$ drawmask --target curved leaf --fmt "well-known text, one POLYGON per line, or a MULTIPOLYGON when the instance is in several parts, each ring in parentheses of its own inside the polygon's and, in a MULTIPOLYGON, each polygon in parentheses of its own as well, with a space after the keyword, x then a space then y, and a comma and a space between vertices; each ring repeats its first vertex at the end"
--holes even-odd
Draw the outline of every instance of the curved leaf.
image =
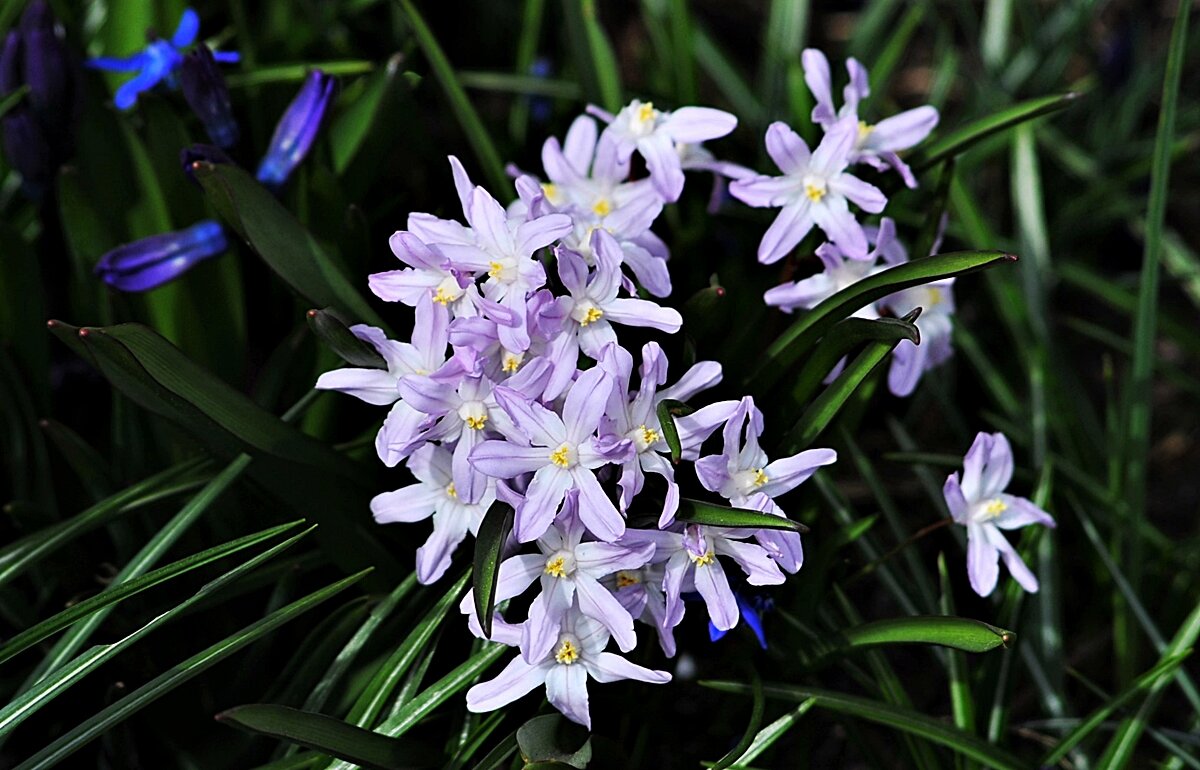
POLYGON ((402 770, 434 766, 438 756, 425 745, 409 739, 392 738, 351 725, 326 715, 273 704, 251 704, 233 708, 216 715, 217 720, 252 732, 278 738, 377 770, 402 770))
POLYGON ((916 344, 920 344, 920 334, 913 322, 916 316, 899 319, 893 318, 867 319, 853 317, 842 320, 833 326, 817 345, 801 370, 792 389, 792 400, 799 405, 807 402, 817 390, 825 378, 843 357, 866 342, 900 341, 906 339, 916 344))
POLYGON ((770 529, 789 530, 803 533, 808 531, 808 527, 801 523, 788 518, 750 509, 728 507, 688 498, 681 498, 676 520, 680 522, 732 528, 770 529))
POLYGON ((485 637, 490 638, 493 621, 496 588, 503 550, 513 526, 514 512, 511 507, 502 503, 496 503, 489 509, 480 525, 476 538, 474 553, 473 586, 473 598, 475 609, 485 637))
POLYGON ((712 770, 725 770, 738 761, 756 739, 762 720, 765 708, 765 698, 761 679, 754 667, 750 667, 752 704, 749 722, 741 739, 724 755, 712 766, 712 770))
POLYGON ((681 460, 682 449, 674 417, 691 414, 694 410, 685 403, 672 399, 663 399, 656 408, 656 412, 663 437, 670 449, 672 462, 677 464, 681 460))
POLYGON ((532 718, 516 730, 516 739, 523 759, 526 763, 551 762, 583 770, 592 759, 592 748, 590 735, 585 728, 567 720, 558 714, 549 714, 532 718))
POLYGON ((847 645, 854 648, 899 644, 922 644, 942 646, 975 653, 986 652, 1002 646, 1007 647, 1015 638, 1015 633, 975 620, 950 616, 919 616, 876 621, 857 626, 841 633, 847 645))
POLYGON ((999 251, 963 251, 936 255, 913 260, 887 269, 863 279, 831 296, 803 315, 768 347, 763 362, 746 380, 762 389, 770 388, 803 353, 835 323, 873 302, 903 289, 971 273, 1015 261, 1017 256, 999 251))
POLYGON ((306 314, 306 319, 314 334, 345 362, 353 366, 365 368, 386 369, 388 364, 376 350, 353 334, 347 326, 329 310, 311 309, 306 314))

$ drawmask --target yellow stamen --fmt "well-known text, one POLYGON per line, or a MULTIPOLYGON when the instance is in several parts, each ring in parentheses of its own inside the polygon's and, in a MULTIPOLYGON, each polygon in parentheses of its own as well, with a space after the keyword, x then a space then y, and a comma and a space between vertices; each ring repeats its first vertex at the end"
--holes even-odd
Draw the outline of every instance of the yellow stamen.
POLYGON ((812 184, 805 184, 805 195, 813 202, 819 202, 826 194, 826 190, 822 187, 818 187, 812 184))
POLYGON ((754 476, 752 482, 756 489, 763 486, 768 482, 768 478, 763 469, 754 469, 754 476))
POLYGON ((452 481, 445 489, 445 492, 448 497, 455 499, 457 499, 457 493, 455 485, 452 481))
POLYGON ((637 573, 626 571, 618 571, 616 578, 616 585, 618 589, 626 588, 632 586, 640 584, 641 580, 637 573))
POLYGON ((544 573, 556 578, 562 578, 566 576, 565 559, 563 556, 559 555, 548 561, 545 566, 544 573))
POLYGON ((611 213, 612 207, 609 201, 605 198, 600 198, 592 207, 593 212, 598 216, 603 217, 611 213))
POLYGON ((559 191, 556 185, 552 183, 543 183, 541 187, 545 198, 552 203, 557 204, 559 196, 559 191))
POLYGON ((555 653, 555 659, 558 664, 570 665, 576 662, 580 656, 579 650, 571 640, 564 638, 555 653))
POLYGON ((715 561, 715 556, 714 551, 710 548, 705 554, 698 556, 689 552, 689 556, 696 567, 708 566, 715 561))
POLYGON ((935 287, 929 287, 927 288, 930 304, 935 305, 942 302, 942 294, 941 290, 935 287))
POLYGON ((860 145, 874 129, 874 126, 869 124, 861 120, 858 123, 858 131, 857 140, 860 145))
POLYGON ((604 313, 598 308, 593 306, 587 309, 584 318, 580 320, 580 325, 585 327, 597 321, 603 317, 604 313))
POLYGON ((503 371, 510 374, 517 371, 521 364, 521 357, 515 354, 507 354, 504 358, 502 366, 503 371))
POLYGON ((474 430, 482 430, 485 426, 488 420, 488 414, 484 414, 478 417, 472 416, 465 417, 465 422, 468 427, 474 430))
POLYGON ((493 261, 489 263, 488 275, 492 278, 497 278, 503 269, 503 266, 499 262, 493 261))
POLYGON ((433 301, 443 305, 444 306, 448 305, 452 299, 440 285, 434 294, 433 301))
POLYGON ((569 447, 565 444, 550 454, 550 461, 554 464, 563 468, 567 468, 569 464, 569 447))
POLYGON ((986 515, 990 518, 994 518, 1000 516, 1008 507, 1005 503, 1000 500, 996 499, 989 502, 985 508, 986 515))
POLYGON ((639 428, 642 433, 642 441, 648 446, 657 442, 660 438, 660 434, 655 430, 644 425, 639 426, 639 428))
POLYGON ((638 108, 637 119, 642 122, 649 122, 654 120, 657 114, 652 102, 645 102, 638 108))

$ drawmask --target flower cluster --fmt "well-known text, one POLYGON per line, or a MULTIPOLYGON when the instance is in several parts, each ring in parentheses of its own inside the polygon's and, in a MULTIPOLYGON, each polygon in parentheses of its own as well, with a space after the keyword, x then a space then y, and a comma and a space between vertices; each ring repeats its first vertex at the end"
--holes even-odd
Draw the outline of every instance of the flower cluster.
MULTIPOLYGON (((636 295, 637 288, 658 299, 671 293, 667 246, 650 229, 665 205, 679 199, 689 168, 742 177, 745 169, 718 161, 699 144, 731 133, 737 119, 718 110, 687 106, 670 113, 636 100, 613 116, 595 109, 575 120, 563 141, 548 139, 541 150, 544 179, 514 169, 517 200, 506 208, 471 179, 456 157, 449 161, 463 216, 460 222, 415 212, 389 242, 401 268, 370 276, 370 287, 378 297, 415 308, 414 329, 408 341, 390 340, 381 329, 355 325, 353 332, 380 353, 387 368, 344 368, 322 374, 315 387, 344 392, 390 410, 375 440, 378 456, 388 467, 404 462, 417 482, 374 498, 371 508, 378 522, 413 522, 432 517, 432 534, 416 555, 417 579, 428 584, 444 575, 458 546, 497 501, 515 510, 509 556, 500 566, 495 601, 509 608, 493 617, 491 638, 520 649, 499 677, 470 689, 467 706, 476 712, 497 709, 544 683, 549 700, 571 719, 589 725, 586 679, 666 682, 670 675, 638 666, 606 649, 611 639, 622 653, 636 646, 635 621, 653 627, 665 655, 675 655, 674 629, 685 616, 684 595, 699 594, 716 633, 733 629, 742 613, 727 570, 736 565, 752 586, 780 584, 804 562, 800 536, 791 530, 723 528, 676 521, 682 502, 658 407, 664 400, 689 401, 721 381, 721 365, 701 360, 669 386, 668 357, 656 341, 643 345, 635 374, 635 355, 620 344, 620 328, 631 325, 674 334, 683 322, 677 311, 636 295), (641 155, 649 176, 631 180, 633 154, 641 155), (522 620, 513 618, 517 606, 528 608, 522 620)), ((684 459, 692 463, 699 483, 734 506, 783 517, 776 499, 837 458, 833 450, 817 449, 771 461, 759 446, 764 417, 749 398, 707 404, 673 420, 684 459), (721 431, 724 449, 705 454, 705 441, 721 431)), ((483 635, 470 595, 461 604, 475 633, 483 635)))
MULTIPOLYGON (((795 131, 782 122, 773 123, 766 132, 766 150, 783 175, 777 177, 758 175, 736 179, 729 188, 732 195, 751 206, 782 209, 759 243, 758 259, 766 265, 786 257, 816 225, 828 240, 815 249, 824 269, 819 274, 770 289, 764 296, 766 303, 788 312, 812 308, 835 293, 876 272, 907 260, 907 249, 898 241, 894 221, 884 217, 877 226, 861 224, 850 209, 851 202, 868 214, 882 213, 888 201, 880 189, 848 172, 856 164, 864 164, 876 170, 895 170, 909 188, 917 186, 913 174, 897 153, 921 142, 938 123, 938 110, 926 105, 871 124, 860 118, 860 108, 870 93, 867 70, 852 57, 845 63, 849 76, 841 109, 834 109, 829 62, 823 53, 810 48, 801 55, 806 82, 816 102, 811 118, 825 133, 813 151, 795 131)), ((901 317, 919 306, 923 311, 916 323, 923 337, 921 346, 905 340, 896 349, 888 379, 891 392, 899 397, 911 394, 923 373, 943 363, 951 354, 951 319, 954 309, 952 279, 903 291, 860 309, 854 315, 870 319, 887 312, 901 317)))

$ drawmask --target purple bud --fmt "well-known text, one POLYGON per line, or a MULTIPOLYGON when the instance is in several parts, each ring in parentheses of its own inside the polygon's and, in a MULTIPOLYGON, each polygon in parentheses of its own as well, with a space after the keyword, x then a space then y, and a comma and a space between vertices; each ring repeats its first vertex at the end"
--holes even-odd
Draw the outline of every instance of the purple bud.
POLYGON ((181 69, 181 87, 186 100, 203 124, 208 135, 217 146, 227 148, 236 143, 239 133, 238 125, 233 115, 230 94, 213 54, 206 45, 201 44, 184 57, 181 69))
POLYGON ((313 70, 308 75, 301 89, 287 109, 277 125, 268 150, 261 162, 256 176, 258 180, 267 186, 276 190, 284 184, 292 172, 305 158, 314 142, 333 92, 335 80, 319 70, 313 70))
POLYGON ((71 75, 72 71, 67 51, 49 6, 42 0, 35 0, 25 11, 20 21, 19 30, 23 40, 23 64, 24 82, 30 86, 29 100, 40 119, 47 123, 57 119, 64 119, 69 114, 72 100, 71 75))
POLYGON ((149 290, 175 279, 199 262, 222 253, 227 247, 226 236, 220 224, 212 220, 204 220, 184 230, 151 236, 119 247, 105 254, 93 270, 105 283, 121 291, 136 292, 149 290))

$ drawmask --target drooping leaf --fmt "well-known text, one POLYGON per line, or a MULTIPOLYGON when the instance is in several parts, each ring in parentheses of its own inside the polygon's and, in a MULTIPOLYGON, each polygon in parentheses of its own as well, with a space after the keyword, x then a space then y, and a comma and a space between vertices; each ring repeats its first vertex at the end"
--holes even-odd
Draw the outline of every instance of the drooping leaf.
POLYGON ((513 525, 514 512, 511 507, 502 503, 495 503, 486 514, 477 532, 474 554, 473 585, 473 596, 474 606, 485 636, 490 638, 492 626, 498 577, 504 548, 513 525))
POLYGON ((671 453, 672 462, 677 464, 681 460, 682 448, 674 417, 690 415, 694 410, 685 403, 672 399, 663 399, 656 408, 656 412, 664 439, 667 443, 671 453))
POLYGON ((281 739, 377 770, 406 770, 431 767, 438 761, 438 755, 424 744, 411 739, 390 738, 325 715, 274 704, 249 704, 224 711, 214 717, 219 721, 256 733, 281 739))
POLYGON ((738 528, 788 530, 802 533, 808 531, 807 527, 801 523, 788 518, 756 510, 723 506, 688 498, 681 498, 675 519, 680 522, 722 527, 738 528))
POLYGON ((387 363, 376 350, 353 334, 347 326, 328 309, 323 310, 313 309, 306 313, 307 322, 316 336, 345 361, 353 366, 366 368, 387 369, 387 363))

